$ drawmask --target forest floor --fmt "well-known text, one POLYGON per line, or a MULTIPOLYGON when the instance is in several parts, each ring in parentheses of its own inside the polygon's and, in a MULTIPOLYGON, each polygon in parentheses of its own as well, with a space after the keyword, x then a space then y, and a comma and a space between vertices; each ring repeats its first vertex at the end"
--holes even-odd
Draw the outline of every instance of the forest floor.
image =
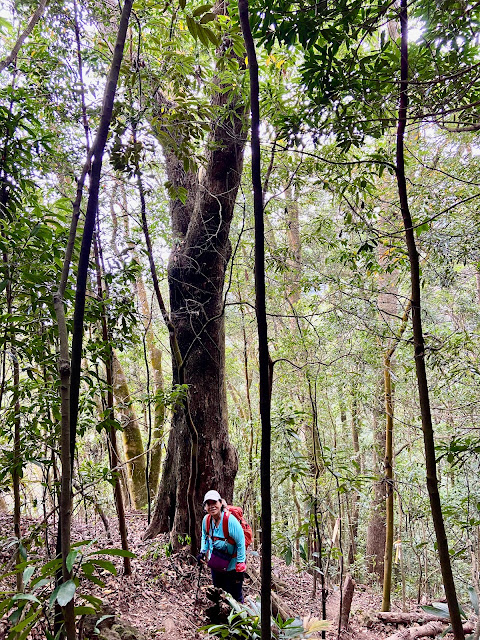
MULTIPOLYGON (((141 540, 147 525, 145 514, 132 513, 127 516, 130 549, 137 555, 132 561, 132 576, 122 576, 122 558, 112 558, 118 570, 118 576, 103 572, 104 588, 82 583, 79 590, 100 597, 108 612, 142 632, 135 636, 140 640, 197 640, 208 637, 196 629, 207 623, 204 610, 210 604, 205 595, 211 583, 207 568, 202 569, 197 602, 198 568, 190 562, 186 551, 169 557, 166 552, 167 536, 148 541, 141 540)), ((357 585, 353 599, 349 629, 341 633, 340 640, 382 640, 397 632, 395 626, 382 624, 374 615, 380 609, 381 594, 367 585, 357 585)), ((301 617, 310 616, 320 618, 322 609, 320 587, 313 598, 313 578, 309 573, 298 571, 293 564, 288 567, 281 559, 273 558, 273 572, 287 587, 280 597, 295 615, 301 617)), ((95 518, 86 523, 74 522, 72 542, 91 539, 97 539, 97 548, 120 548, 120 542, 113 518, 110 523, 112 539, 108 540, 100 519, 95 518)), ((337 639, 337 623, 340 598, 338 587, 331 586, 327 601, 327 619, 331 621, 331 630, 326 633, 327 640, 337 639)), ((12 517, 0 514, 0 560, 3 564, 12 553, 5 541, 12 537, 12 517)), ((261 585, 247 578, 244 584, 244 595, 255 599, 259 594, 261 585)), ((6 637, 8 626, 4 617, 0 622, 0 640, 6 637)), ((246 564, 259 568, 259 558, 249 553, 246 564)), ((46 635, 36 628, 29 636, 32 640, 39 640, 46 635)), ((27 535, 30 528, 36 524, 36 520, 27 520, 22 534, 27 535)), ((50 531, 50 546, 54 546, 54 532, 50 531)), ((391 611, 400 611, 399 603, 394 603, 391 611)), ((0 590, 5 591, 6 583, 0 583, 0 590)), ((411 604, 411 611, 416 610, 416 604, 411 604)))

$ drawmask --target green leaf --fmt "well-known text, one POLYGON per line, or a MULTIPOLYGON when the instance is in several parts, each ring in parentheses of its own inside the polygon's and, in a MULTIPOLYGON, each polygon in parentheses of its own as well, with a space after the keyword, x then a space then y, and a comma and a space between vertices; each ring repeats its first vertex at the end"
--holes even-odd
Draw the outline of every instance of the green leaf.
POLYGON ((35 566, 30 566, 25 569, 23 573, 22 579, 23 585, 27 585, 31 578, 35 570, 35 566))
POLYGON ((68 572, 71 572, 75 562, 75 560, 79 552, 76 550, 71 550, 68 555, 66 561, 66 565, 68 572))
POLYGON ((179 0, 179 5, 181 9, 184 9, 186 5, 186 0, 179 0))
POLYGON ((10 631, 18 632, 22 631, 27 625, 31 625, 39 616, 42 610, 42 608, 38 609, 32 614, 20 622, 14 627, 10 631))
POLYGON ((220 42, 219 38, 217 36, 209 27, 203 27, 203 30, 210 41, 215 47, 219 46, 220 42))
POLYGON ((200 21, 200 24, 205 24, 214 20, 215 20, 216 17, 214 13, 208 12, 203 15, 200 21))
POLYGON ((97 610, 101 607, 103 603, 101 599, 97 597, 90 595, 86 594, 82 594, 81 596, 84 600, 88 602, 97 610))
POLYGON ((74 580, 69 580, 66 582, 61 584, 58 591, 56 599, 60 606, 64 606, 70 602, 74 596, 76 590, 76 586, 74 580))
POLYGON ((89 581, 103 588, 105 585, 104 581, 103 581, 95 576, 93 575, 88 575, 86 576, 89 581))
POLYGON ((210 43, 208 38, 205 32, 206 30, 205 28, 198 24, 197 23, 196 28, 198 38, 205 47, 209 47, 210 43))
POLYGON ((427 222, 424 223, 416 227, 416 229, 415 229, 417 237, 421 235, 424 231, 428 231, 430 227, 429 223, 427 222))
POLYGON ((292 560, 292 551, 291 547, 288 547, 286 550, 284 557, 285 562, 287 565, 288 566, 291 564, 292 560))
POLYGON ((204 4, 206 5, 201 5, 201 6, 194 10, 193 15, 195 17, 197 17, 207 12, 212 8, 212 4, 204 4))
POLYGON ((32 583, 32 588, 33 590, 37 590, 50 583, 50 579, 44 578, 36 578, 32 583))
POLYGON ((111 561, 98 559, 92 559, 92 564, 93 564, 100 567, 113 574, 113 575, 117 575, 117 571, 114 564, 111 561))
POLYGON ((74 608, 74 614, 77 615, 92 615, 96 613, 96 609, 94 607, 84 606, 77 606, 75 607, 74 608))
POLYGON ((50 596, 49 601, 49 606, 52 607, 55 601, 56 601, 57 595, 61 585, 57 585, 54 590, 50 596))
POLYGON ((6 32, 13 33, 14 31, 12 24, 4 18, 0 17, 0 30, 2 30, 6 32))
POLYGON ((432 605, 426 605, 421 607, 425 612, 436 616, 441 617, 446 619, 450 617, 449 611, 448 610, 448 606, 444 603, 432 603, 432 605))
POLYGON ((187 15, 186 20, 187 27, 192 36, 197 40, 198 37, 197 32, 196 24, 194 20, 189 16, 188 17, 187 15))
POLYGON ((106 548, 90 553, 89 556, 95 555, 107 555, 125 557, 133 558, 136 557, 135 553, 126 550, 114 548, 106 548))
POLYGON ((41 572, 42 575, 54 575, 56 571, 61 565, 61 560, 59 557, 48 562, 42 567, 41 572))
POLYGON ((18 593, 13 596, 11 600, 12 602, 23 601, 29 601, 34 602, 40 604, 40 603, 39 599, 35 596, 31 594, 25 593, 18 593))

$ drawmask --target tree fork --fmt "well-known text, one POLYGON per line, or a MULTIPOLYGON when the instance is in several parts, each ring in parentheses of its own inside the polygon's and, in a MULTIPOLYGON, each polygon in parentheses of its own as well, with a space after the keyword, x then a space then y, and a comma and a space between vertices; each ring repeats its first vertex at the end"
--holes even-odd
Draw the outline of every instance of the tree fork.
POLYGON ((407 118, 408 96, 408 23, 407 0, 401 0, 400 7, 401 42, 401 75, 396 148, 396 176, 400 203, 410 264, 412 321, 415 353, 415 363, 420 403, 426 463, 427 485, 436 537, 443 582, 455 640, 464 640, 464 633, 456 593, 442 511, 438 485, 434 437, 425 362, 425 350, 421 314, 421 297, 419 259, 415 241, 413 226, 409 206, 405 173, 404 140, 407 118))

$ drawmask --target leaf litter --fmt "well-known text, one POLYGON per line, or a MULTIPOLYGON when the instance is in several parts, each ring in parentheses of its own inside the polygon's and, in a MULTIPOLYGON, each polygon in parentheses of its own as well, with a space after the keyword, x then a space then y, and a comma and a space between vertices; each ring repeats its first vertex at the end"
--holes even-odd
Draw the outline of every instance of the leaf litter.
MULTIPOLYGON (((115 566, 118 575, 100 569, 103 588, 82 580, 77 591, 101 598, 105 609, 114 612, 116 617, 138 629, 146 640, 198 640, 209 637, 196 630, 207 622, 203 611, 210 604, 205 594, 211 583, 209 571, 203 567, 199 578, 199 571, 186 546, 173 556, 168 553, 169 534, 163 534, 153 540, 143 541, 143 535, 147 527, 147 517, 142 513, 131 512, 127 517, 129 548, 137 555, 132 560, 132 576, 123 576, 123 559, 111 555, 109 559, 115 566)), ((353 599, 349 628, 338 636, 337 630, 340 593, 338 586, 330 585, 326 604, 327 619, 332 622, 331 628, 326 634, 326 640, 384 640, 395 632, 396 628, 378 621, 375 616, 381 605, 381 592, 367 585, 357 584, 353 599)), ((318 582, 315 595, 312 575, 306 571, 298 571, 293 563, 288 566, 282 559, 273 558, 273 575, 282 583, 281 598, 295 615, 307 620, 322 619, 321 587, 318 582)), ((111 541, 96 517, 86 522, 74 521, 72 531, 72 543, 95 539, 93 549, 121 548, 115 518, 110 518, 111 541)), ((8 562, 12 552, 3 542, 12 536, 12 517, 0 513, 0 562, 8 562)), ((244 595, 256 599, 260 593, 259 579, 246 578, 244 585, 244 595)), ((247 560, 247 574, 249 565, 259 572, 260 564, 258 556, 249 552, 247 560)), ((44 636, 42 630, 33 628, 28 640, 43 640, 44 636)), ((24 523, 25 535, 38 522, 29 517, 24 523)), ((4 618, 0 623, 0 640, 6 637, 8 627, 4 618)), ((50 532, 50 546, 54 546, 54 528, 50 532)), ((401 611, 400 603, 394 603, 391 611, 401 611)), ((416 603, 410 603, 410 611, 418 610, 416 603)), ((0 585, 2 590, 6 587, 5 580, 0 585)))

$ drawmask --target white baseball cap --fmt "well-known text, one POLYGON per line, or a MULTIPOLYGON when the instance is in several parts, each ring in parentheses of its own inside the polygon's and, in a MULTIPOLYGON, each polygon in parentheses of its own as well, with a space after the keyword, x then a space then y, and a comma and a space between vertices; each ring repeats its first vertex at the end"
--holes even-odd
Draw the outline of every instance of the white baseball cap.
POLYGON ((205 494, 203 502, 204 504, 209 500, 221 501, 221 497, 219 493, 215 490, 210 490, 205 494))

